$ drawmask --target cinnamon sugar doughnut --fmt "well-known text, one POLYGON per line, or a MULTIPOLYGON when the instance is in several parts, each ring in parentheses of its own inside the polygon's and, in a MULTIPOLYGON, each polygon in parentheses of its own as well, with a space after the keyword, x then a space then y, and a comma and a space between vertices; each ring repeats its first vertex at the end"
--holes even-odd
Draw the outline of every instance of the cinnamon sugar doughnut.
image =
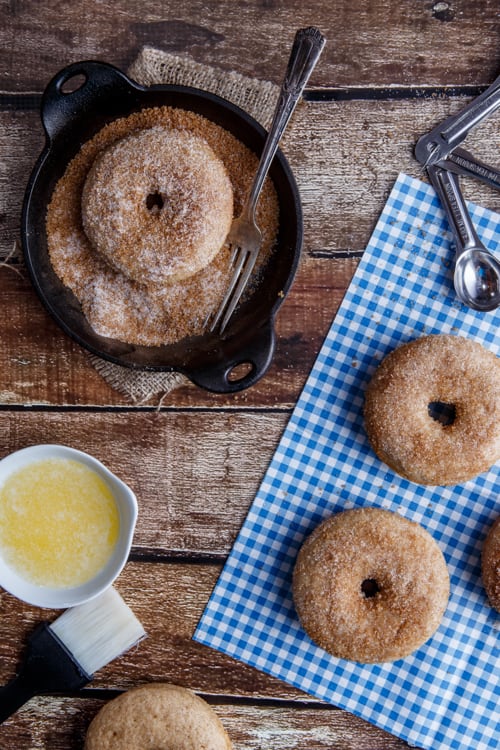
POLYGON ((483 546, 482 555, 482 562, 481 566, 483 583, 490 603, 493 608, 500 612, 500 516, 493 524, 489 531, 483 546))
POLYGON ((210 263, 224 244, 233 216, 233 193, 231 183, 224 165, 204 139, 189 132, 156 126, 120 139, 97 157, 88 174, 82 193, 82 220, 84 231, 94 247, 113 268, 132 280, 144 284, 158 284, 176 282, 191 277, 210 263))
POLYGON ((389 511, 376 508, 360 508, 335 514, 318 526, 306 540, 299 551, 293 574, 293 594, 296 610, 303 628, 314 642, 334 656, 363 663, 393 661, 408 655, 430 638, 440 624, 449 596, 449 577, 444 557, 431 535, 418 524, 389 511))
POLYGON ((206 702, 190 690, 182 687, 165 683, 150 683, 129 690, 106 704, 94 718, 88 729, 84 746, 85 750, 231 750, 232 744, 222 724, 216 714, 206 702))
POLYGON ((429 335, 403 345, 393 351, 382 361, 367 387, 364 410, 366 431, 373 449, 380 459, 396 472, 414 482, 427 485, 451 485, 464 482, 489 469, 500 457, 500 363, 495 355, 476 342, 455 335, 429 335), (451 416, 451 423, 445 424, 430 415, 433 405, 445 406, 451 416))
MULTIPOLYGON (((123 138, 156 127, 188 132, 203 139, 226 167, 232 186, 235 216, 240 214, 258 165, 258 157, 230 132, 199 114, 175 107, 163 106, 143 109, 108 123, 92 138, 83 144, 56 185, 47 212, 46 230, 50 262, 56 274, 76 297, 89 324, 100 335, 141 346, 159 346, 172 344, 188 337, 202 335, 206 332, 206 320, 221 304, 234 270, 229 246, 226 242, 210 264, 196 274, 182 281, 165 284, 140 284, 114 269, 92 245, 82 227, 81 200, 84 185, 92 165, 101 154, 123 138)), ((264 184, 257 207, 257 221, 264 237, 248 289, 249 296, 275 250, 279 226, 279 202, 275 187, 268 176, 264 184)))

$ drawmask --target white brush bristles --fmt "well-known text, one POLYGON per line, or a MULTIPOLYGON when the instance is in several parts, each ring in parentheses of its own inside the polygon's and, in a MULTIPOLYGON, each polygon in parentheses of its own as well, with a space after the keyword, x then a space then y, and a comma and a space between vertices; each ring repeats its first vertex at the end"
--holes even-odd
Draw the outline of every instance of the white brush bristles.
POLYGON ((63 643, 76 661, 87 674, 91 675, 120 655, 146 636, 144 628, 128 606, 114 588, 110 587, 100 595, 88 602, 66 610, 56 621, 51 624, 50 628, 63 643))

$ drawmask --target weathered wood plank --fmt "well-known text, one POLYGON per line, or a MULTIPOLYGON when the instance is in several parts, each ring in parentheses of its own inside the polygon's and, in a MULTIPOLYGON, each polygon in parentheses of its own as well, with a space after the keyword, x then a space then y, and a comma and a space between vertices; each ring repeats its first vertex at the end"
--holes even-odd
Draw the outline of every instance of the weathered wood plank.
MULTIPOLYGON (((192 641, 191 637, 220 570, 218 566, 141 564, 129 563, 120 576, 117 588, 143 624, 149 636, 139 645, 98 672, 90 685, 91 689, 124 690, 144 682, 161 681, 175 683, 209 696, 214 703, 225 700, 220 716, 235 717, 225 725, 240 748, 319 748, 345 748, 390 750, 407 746, 344 712, 322 707, 314 698, 280 681, 214 650, 192 641), (273 708, 230 705, 236 697, 250 701, 295 701, 299 705, 273 708), (237 730, 236 716, 243 717, 237 730), (259 715, 263 723, 259 729, 259 715), (248 710, 248 721, 243 719, 248 710)), ((64 737, 81 731, 99 707, 98 701, 90 701, 88 707, 80 700, 38 699, 32 701, 17 715, 0 728, 0 748, 3 734, 41 741, 43 733, 57 724, 64 737), (55 721, 60 711, 62 715, 60 722, 55 721), (46 719, 41 719, 42 711, 46 711, 46 719)), ((13 677, 25 637, 43 617, 52 621, 58 614, 16 604, 11 596, 0 594, 2 617, 0 624, 0 684, 13 677)), ((68 743, 65 750, 81 745, 68 743)), ((14 744, 5 747, 25 747, 14 744)), ((46 747, 42 744, 29 747, 46 747)))
MULTIPOLYGON (((138 646, 101 669, 94 676, 92 687, 96 689, 126 689, 136 684, 150 680, 173 682, 213 696, 237 696, 258 699, 302 700, 309 701, 314 700, 300 691, 253 668, 192 640, 193 633, 221 569, 221 565, 201 565, 128 563, 119 578, 116 587, 142 623, 148 635, 138 646)), ((37 609, 20 603, 0 589, 2 616, 0 624, 0 684, 5 683, 14 675, 22 657, 23 647, 29 634, 40 620, 54 621, 60 613, 54 611, 37 609)))
MULTIPOLYGON (((362 252, 395 178, 400 169, 419 177, 420 170, 411 153, 418 134, 463 105, 463 100, 456 100, 372 102, 361 101, 305 104, 297 112, 284 145, 297 177, 303 200, 305 227, 304 260, 291 293, 278 316, 278 345, 272 370, 257 386, 237 396, 217 397, 193 387, 181 389, 167 398, 168 405, 228 405, 232 406, 291 405, 295 402, 357 264, 357 260, 341 258, 330 263, 328 257, 347 251, 362 252)), ((115 404, 125 403, 124 399, 107 386, 89 365, 85 354, 56 328, 39 303, 27 282, 19 279, 11 268, 0 268, 0 286, 9 314, 4 321, 0 358, 4 379, 0 395, 2 403, 115 404)), ((0 240, 0 252, 7 256, 19 231, 19 217, 23 191, 41 142, 40 127, 36 113, 5 113, 0 113, 1 151, 8 155, 0 165, 0 218, 4 231, 0 240)), ((496 162, 496 119, 492 118, 470 136, 470 146, 486 161, 496 162)), ((463 180, 467 197, 500 211, 500 193, 470 180, 463 180)))
MULTIPOLYGON (((305 238, 304 250, 307 254, 316 251, 362 251, 398 172, 403 171, 417 177, 422 177, 422 169, 412 155, 417 138, 447 116, 460 110, 469 98, 384 101, 306 102, 299 107, 284 138, 283 147, 297 180, 303 205, 305 238)), ((0 239, 0 254, 4 256, 10 252, 19 232, 22 198, 29 175, 43 144, 42 130, 37 112, 0 112, 0 153, 6 154, 0 162, 0 224, 3 230, 0 239)), ((488 162, 497 164, 498 118, 491 118, 468 137, 467 146, 488 162)), ((500 211, 500 193, 471 180, 463 180, 467 197, 500 211)))
MULTIPOLYGON (((325 707, 243 705, 215 702, 205 695, 208 699, 230 736, 234 750, 305 750, 403 750, 408 747, 406 743, 370 725, 362 720, 333 708, 325 707)), ((0 740, 5 748, 29 748, 33 750, 81 750, 88 725, 104 702, 93 698, 76 698, 44 697, 35 699, 0 727, 0 740)))
POLYGON ((145 43, 179 54, 188 53, 199 61, 278 82, 281 78, 295 29, 313 24, 321 29, 329 41, 310 83, 317 86, 360 86, 406 84, 483 84, 492 80, 499 68, 498 45, 499 20, 496 0, 458 0, 452 3, 410 1, 397 4, 379 0, 357 3, 338 0, 333 9, 331 2, 268 2, 257 0, 237 4, 230 0, 214 3, 194 1, 180 5, 172 0, 159 3, 149 0, 138 4, 129 0, 50 4, 33 1, 4 3, 2 23, 0 27, 0 88, 6 92, 39 90, 60 67, 77 60, 97 57, 126 68, 145 43))
MULTIPOLYGON (((152 680, 175 682, 212 695, 236 695, 256 698, 307 699, 301 692, 285 684, 210 648, 194 642, 191 637, 221 569, 221 565, 205 565, 173 563, 128 563, 116 583, 116 587, 142 623, 148 635, 138 646, 97 672, 92 683, 92 688, 107 689, 126 689, 137 683, 152 680)), ((26 638, 40 620, 53 621, 59 613, 23 605, 0 589, 0 601, 2 613, 0 624, 0 684, 6 682, 15 672, 26 638)))
MULTIPOLYGON (((119 405, 132 403, 113 389, 98 375, 86 353, 59 329, 42 306, 26 276, 20 277, 13 267, 0 268, 0 287, 3 303, 10 313, 5 317, 0 334, 0 366, 4 375, 0 390, 0 404, 119 405)), ((304 258, 291 293, 281 309, 277 319, 277 345, 273 364, 264 378, 252 388, 239 394, 223 396, 211 394, 193 386, 183 387, 169 395, 163 402, 163 406, 225 406, 233 408, 258 406, 289 407, 294 404, 313 364, 322 342, 351 278, 357 263, 355 259, 336 260, 304 258)), ((151 403, 155 406, 159 400, 157 396, 151 403)))
POLYGON ((136 553, 154 551, 157 555, 214 556, 221 557, 228 553, 254 496, 288 419, 288 412, 204 411, 119 413, 85 412, 46 412, 0 411, 1 456, 28 445, 43 443, 60 443, 86 451, 99 459, 131 486, 139 499, 139 518, 133 546, 136 553))

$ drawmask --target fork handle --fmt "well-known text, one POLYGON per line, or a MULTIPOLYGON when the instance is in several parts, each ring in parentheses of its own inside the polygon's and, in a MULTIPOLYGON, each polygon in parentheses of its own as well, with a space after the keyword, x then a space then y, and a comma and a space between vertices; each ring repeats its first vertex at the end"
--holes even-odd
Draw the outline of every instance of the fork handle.
POLYGON ((304 88, 318 60, 325 43, 325 39, 319 30, 313 27, 297 30, 293 45, 270 128, 265 142, 260 161, 243 213, 250 219, 254 219, 255 209, 262 187, 277 149, 280 140, 304 88))

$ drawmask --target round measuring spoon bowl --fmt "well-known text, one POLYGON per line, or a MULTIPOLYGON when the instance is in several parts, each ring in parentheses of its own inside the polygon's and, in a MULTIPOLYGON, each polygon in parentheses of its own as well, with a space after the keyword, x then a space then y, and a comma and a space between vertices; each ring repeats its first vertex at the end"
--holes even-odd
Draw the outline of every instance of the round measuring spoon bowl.
POLYGON ((500 306, 500 265, 494 256, 489 251, 482 247, 469 247, 457 256, 454 274, 454 284, 457 295, 464 304, 478 311, 492 311, 500 306))

